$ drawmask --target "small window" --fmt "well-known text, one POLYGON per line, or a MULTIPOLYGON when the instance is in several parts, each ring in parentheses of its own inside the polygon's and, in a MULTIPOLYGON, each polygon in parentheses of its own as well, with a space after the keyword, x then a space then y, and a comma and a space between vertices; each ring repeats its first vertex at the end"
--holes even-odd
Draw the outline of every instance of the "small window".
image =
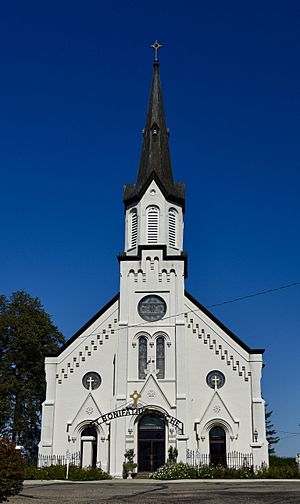
POLYGON ((139 346, 138 367, 139 379, 145 379, 146 376, 145 371, 147 367, 147 339, 144 337, 140 337, 139 340, 139 346))
POLYGON ((209 386, 214 389, 220 389, 218 388, 224 387, 223 386, 225 382, 225 377, 223 373, 217 370, 216 370, 209 372, 206 378, 206 381, 209 386))
POLYGON ((158 337, 156 341, 156 368, 158 369, 157 378, 162 380, 165 376, 165 341, 164 337, 158 337))
POLYGON ((134 209, 130 212, 129 232, 129 236, 130 248, 133 248, 137 246, 138 225, 138 220, 137 211, 138 210, 134 209))
POLYGON ((156 206, 152 206, 147 208, 147 240, 149 244, 154 243, 158 243, 159 227, 159 210, 156 206))
POLYGON ((178 233, 178 211, 173 208, 172 207, 169 211, 168 215, 169 219, 168 218, 169 238, 169 245, 173 247, 178 247, 177 243, 178 239, 177 235, 178 233))

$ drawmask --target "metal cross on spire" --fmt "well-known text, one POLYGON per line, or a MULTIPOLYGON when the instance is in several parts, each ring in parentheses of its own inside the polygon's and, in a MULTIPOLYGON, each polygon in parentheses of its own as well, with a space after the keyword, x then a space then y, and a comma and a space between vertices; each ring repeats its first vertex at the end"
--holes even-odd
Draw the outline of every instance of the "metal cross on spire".
POLYGON ((163 46, 159 44, 157 40, 149 47, 153 48, 155 53, 154 62, 158 62, 158 51, 162 46, 163 48, 163 46))

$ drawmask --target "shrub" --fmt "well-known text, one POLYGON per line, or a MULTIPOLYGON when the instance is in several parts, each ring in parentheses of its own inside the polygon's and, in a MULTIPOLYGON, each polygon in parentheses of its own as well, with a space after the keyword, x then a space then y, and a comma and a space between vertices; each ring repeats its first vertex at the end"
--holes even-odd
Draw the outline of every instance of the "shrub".
MULTIPOLYGON (((52 465, 47 467, 39 468, 33 466, 33 464, 28 464, 25 469, 25 479, 52 480, 64 480, 66 477, 66 465, 52 465)), ((111 479, 111 476, 99 468, 80 468, 76 466, 70 466, 69 473, 69 480, 76 481, 87 481, 100 480, 111 479)))
POLYGON ((238 479, 253 478, 254 474, 248 469, 242 468, 238 469, 228 468, 220 466, 209 466, 205 465, 198 468, 189 465, 182 462, 176 463, 172 462, 168 462, 149 477, 155 479, 212 479, 216 478, 223 479, 229 479, 233 478, 238 479))
POLYGON ((172 462, 168 462, 151 475, 150 477, 154 479, 169 480, 174 479, 248 479, 253 478, 257 479, 261 478, 266 479, 293 479, 300 478, 300 474, 298 470, 296 462, 292 459, 281 459, 277 457, 272 462, 268 468, 263 468, 255 473, 250 468, 241 468, 237 469, 219 466, 207 466, 209 465, 200 466, 199 468, 187 465, 182 462, 176 463, 172 462))
POLYGON ((267 479, 296 479, 300 478, 300 475, 297 464, 294 458, 283 457, 273 456, 270 456, 269 463, 270 464, 268 468, 263 468, 257 472, 257 477, 267 479))
POLYGON ((176 479, 191 479, 198 478, 198 469, 182 462, 177 463, 175 462, 168 462, 152 474, 150 478, 163 480, 176 479))
POLYGON ((51 465, 46 467, 38 468, 32 463, 26 464, 25 469, 25 479, 40 480, 61 480, 65 479, 66 470, 66 466, 62 465, 51 465))
POLYGON ((76 466, 70 466, 69 477, 70 480, 75 481, 86 481, 101 480, 105 480, 112 479, 112 477, 107 473, 100 468, 94 468, 92 467, 84 469, 85 468, 80 468, 76 466))
POLYGON ((15 444, 11 443, 9 439, 7 437, 0 439, 0 502, 7 499, 10 495, 15 495, 21 491, 23 487, 24 473, 24 463, 22 455, 20 451, 15 449, 15 444))
MULTIPOLYGON (((53 480, 62 480, 66 479, 66 465, 52 465, 47 467, 43 467, 39 468, 32 465, 34 464, 27 464, 25 470, 25 479, 53 480)), ((92 467, 84 468, 70 465, 69 474, 69 480, 74 481, 90 481, 107 479, 111 479, 111 476, 101 469, 97 467, 92 467)))

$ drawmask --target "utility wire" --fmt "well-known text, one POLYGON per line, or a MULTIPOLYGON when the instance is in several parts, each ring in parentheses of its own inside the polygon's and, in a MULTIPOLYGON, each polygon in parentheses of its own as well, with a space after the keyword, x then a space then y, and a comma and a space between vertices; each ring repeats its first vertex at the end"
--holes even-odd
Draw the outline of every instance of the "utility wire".
MULTIPOLYGON (((285 284, 275 288, 259 291, 254 293, 239 297, 233 299, 210 305, 209 304, 207 308, 217 307, 233 303, 251 298, 268 294, 274 292, 300 285, 300 280, 289 284, 285 284)), ((199 308, 192 310, 187 310, 181 313, 174 314, 167 317, 162 317, 164 318, 159 319, 159 322, 167 320, 172 318, 191 313, 195 313, 203 310, 199 308)), ((128 325, 124 327, 119 327, 118 330, 144 326, 144 325, 148 326, 157 323, 155 322, 144 321, 146 322, 128 325)), ((86 337, 92 335, 97 334, 97 330, 85 336, 86 337)))
POLYGON ((300 285, 300 281, 284 285, 271 289, 256 292, 256 293, 251 294, 236 298, 226 301, 208 306, 208 308, 216 307, 231 303, 237 302, 238 301, 243 300, 262 295, 288 288, 298 285, 300 285))

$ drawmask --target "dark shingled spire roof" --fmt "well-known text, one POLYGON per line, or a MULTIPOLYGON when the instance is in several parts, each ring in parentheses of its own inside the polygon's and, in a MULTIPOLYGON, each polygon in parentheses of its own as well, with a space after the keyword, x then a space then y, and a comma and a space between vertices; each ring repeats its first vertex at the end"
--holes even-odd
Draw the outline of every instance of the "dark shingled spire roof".
POLYGON ((173 179, 168 138, 168 131, 166 124, 162 93, 159 71, 159 64, 155 60, 148 108, 145 128, 143 134, 144 138, 136 184, 126 185, 124 189, 124 200, 125 206, 139 200, 148 186, 151 180, 155 179, 167 199, 176 203, 184 207, 184 184, 180 183, 174 183, 173 179))

